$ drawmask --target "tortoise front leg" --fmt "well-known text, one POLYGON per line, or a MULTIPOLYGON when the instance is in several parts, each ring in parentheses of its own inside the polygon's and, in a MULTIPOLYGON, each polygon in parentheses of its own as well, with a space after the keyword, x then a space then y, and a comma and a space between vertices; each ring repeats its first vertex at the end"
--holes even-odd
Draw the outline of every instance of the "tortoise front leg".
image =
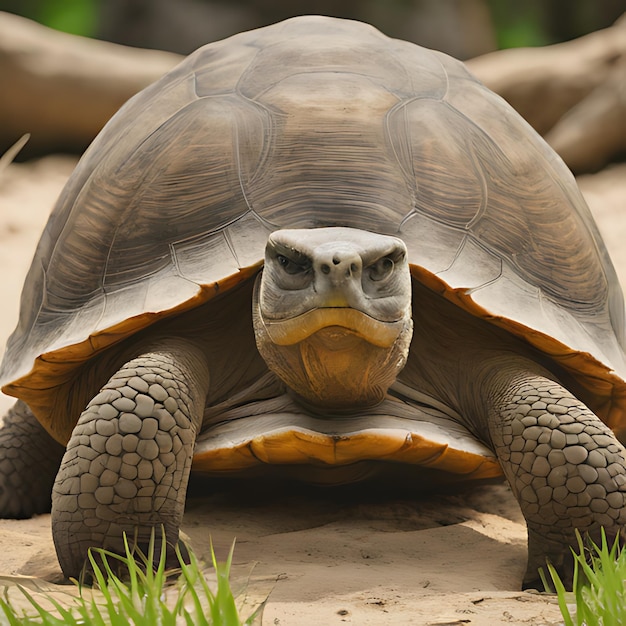
POLYGON ((123 532, 145 546, 154 528, 158 538, 163 526, 168 546, 176 545, 184 509, 186 493, 196 436, 201 425, 209 381, 205 356, 198 348, 187 342, 172 340, 163 342, 125 364, 91 401, 80 417, 69 442, 52 492, 52 531, 59 561, 65 575, 76 577, 81 573, 89 547, 105 547, 117 552, 121 551, 123 532))
POLYGON ((546 565, 546 558, 553 564, 566 584, 571 585, 573 566, 570 546, 576 547, 575 529, 597 541, 603 526, 609 538, 615 537, 626 523, 626 452, 608 427, 586 406, 536 366, 526 368, 509 364, 501 366, 491 380, 488 391, 489 405, 489 435, 505 474, 520 505, 528 526, 528 564, 523 583, 524 588, 543 589, 537 570, 546 565))
POLYGON ((17 401, 4 417, 0 430, 0 518, 25 518, 50 511, 52 488, 65 448, 51 437, 35 417, 28 406, 23 401, 17 401))

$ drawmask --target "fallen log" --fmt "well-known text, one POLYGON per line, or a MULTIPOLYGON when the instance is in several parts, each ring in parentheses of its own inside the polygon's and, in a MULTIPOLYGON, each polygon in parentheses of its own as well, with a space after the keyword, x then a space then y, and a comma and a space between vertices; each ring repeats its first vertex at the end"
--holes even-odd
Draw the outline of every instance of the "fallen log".
MULTIPOLYGON (((104 124, 127 99, 177 64, 182 57, 172 53, 136 48, 60 33, 18 16, 0 12, 0 75, 3 79, 3 93, 0 99, 0 154, 28 132, 32 137, 22 152, 21 157, 63 151, 81 153, 104 124)), ((553 146, 576 173, 598 169, 626 150, 626 19, 625 15, 612 26, 568 42, 539 48, 519 48, 490 53, 470 60, 466 63, 477 77, 511 103, 553 146)))
POLYGON ((91 141, 104 124, 128 98, 155 80, 178 63, 181 57, 172 53, 134 48, 62 33, 9 13, 0 12, 0 75, 2 79, 2 95, 0 99, 0 153, 4 152, 27 132, 32 137, 20 155, 31 156, 60 151, 81 152, 91 141))
POLYGON ((467 63, 473 73, 490 88, 506 99, 555 149, 576 173, 598 169, 626 150, 626 14, 612 26, 568 42, 537 48, 517 48, 490 53, 473 59, 467 63))

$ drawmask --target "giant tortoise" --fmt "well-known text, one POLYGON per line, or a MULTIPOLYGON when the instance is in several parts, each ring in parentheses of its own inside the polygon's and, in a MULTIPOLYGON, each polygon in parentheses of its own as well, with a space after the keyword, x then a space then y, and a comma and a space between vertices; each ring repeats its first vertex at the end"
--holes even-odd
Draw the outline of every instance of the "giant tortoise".
POLYGON ((456 59, 387 37, 366 24, 321 17, 300 17, 203 47, 123 106, 87 150, 60 196, 41 239, 24 286, 19 324, 8 342, 2 369, 3 391, 19 398, 1 430, 2 515, 20 517, 46 509, 52 492, 52 531, 63 573, 77 576, 90 546, 118 547, 124 530, 144 539, 152 528, 163 526, 169 543, 177 542, 190 471, 214 474, 256 474, 268 468, 317 482, 346 482, 406 466, 406 480, 419 481, 417 466, 465 479, 506 476, 528 525, 529 559, 524 586, 537 586, 537 570, 548 557, 565 577, 576 528, 595 537, 601 526, 614 537, 626 521, 626 455, 614 432, 625 429, 624 302, 611 261, 574 180, 559 158, 504 101, 485 88, 456 59))

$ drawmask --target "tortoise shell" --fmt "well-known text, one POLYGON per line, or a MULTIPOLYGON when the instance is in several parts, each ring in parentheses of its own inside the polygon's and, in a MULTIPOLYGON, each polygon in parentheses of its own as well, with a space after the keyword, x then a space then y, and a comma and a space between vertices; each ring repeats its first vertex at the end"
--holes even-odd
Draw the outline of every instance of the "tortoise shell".
POLYGON ((40 241, 23 290, 19 324, 9 340, 1 372, 4 392, 24 399, 54 438, 66 443, 73 424, 51 422, 51 407, 62 402, 75 371, 91 358, 163 318, 183 313, 224 293, 261 270, 268 233, 281 228, 352 227, 400 237, 407 245, 413 278, 465 310, 520 337, 568 372, 584 401, 616 431, 625 426, 624 302, 613 266, 593 220, 570 172, 539 136, 502 99, 485 88, 459 62, 443 54, 389 38, 366 24, 322 17, 300 17, 204 46, 121 108, 84 155, 59 198, 40 241))

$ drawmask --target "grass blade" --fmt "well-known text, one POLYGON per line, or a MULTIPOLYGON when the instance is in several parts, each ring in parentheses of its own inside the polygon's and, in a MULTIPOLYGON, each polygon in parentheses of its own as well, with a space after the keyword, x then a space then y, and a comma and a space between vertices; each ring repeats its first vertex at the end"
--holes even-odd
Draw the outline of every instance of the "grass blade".
MULTIPOLYGON (((626 551, 619 543, 619 535, 610 546, 604 529, 601 529, 601 539, 599 545, 589 539, 586 545, 577 531, 578 551, 572 550, 574 558, 573 587, 573 595, 576 606, 576 626, 589 626, 599 624, 603 626, 623 626, 626 622, 626 551)), ((559 606, 566 626, 574 625, 567 603, 567 598, 571 596, 566 590, 557 572, 552 566, 548 565, 550 576, 558 597, 559 606)), ((543 572, 539 573, 547 591, 551 593, 551 586, 543 572)))
MULTIPOLYGON (((88 553, 88 561, 95 588, 89 590, 84 583, 86 572, 76 584, 80 593, 76 597, 72 596, 72 603, 65 607, 48 593, 43 596, 52 606, 52 610, 45 608, 24 588, 18 586, 32 608, 32 617, 23 610, 21 616, 11 604, 7 586, 4 592, 4 598, 0 597, 0 626, 28 626, 35 624, 42 626, 139 626, 175 626, 182 623, 192 626, 242 626, 229 580, 234 550, 234 542, 225 563, 218 563, 211 542, 211 557, 217 580, 217 588, 213 592, 202 572, 200 564, 194 552, 187 548, 189 563, 186 563, 178 546, 176 552, 180 565, 176 581, 171 582, 173 571, 167 572, 167 546, 163 535, 158 548, 153 533, 145 555, 124 536, 124 554, 120 555, 104 549, 91 549, 88 553), (123 581, 119 572, 124 572, 129 578, 123 581)), ((262 611, 264 602, 245 623, 250 624, 262 611)))

